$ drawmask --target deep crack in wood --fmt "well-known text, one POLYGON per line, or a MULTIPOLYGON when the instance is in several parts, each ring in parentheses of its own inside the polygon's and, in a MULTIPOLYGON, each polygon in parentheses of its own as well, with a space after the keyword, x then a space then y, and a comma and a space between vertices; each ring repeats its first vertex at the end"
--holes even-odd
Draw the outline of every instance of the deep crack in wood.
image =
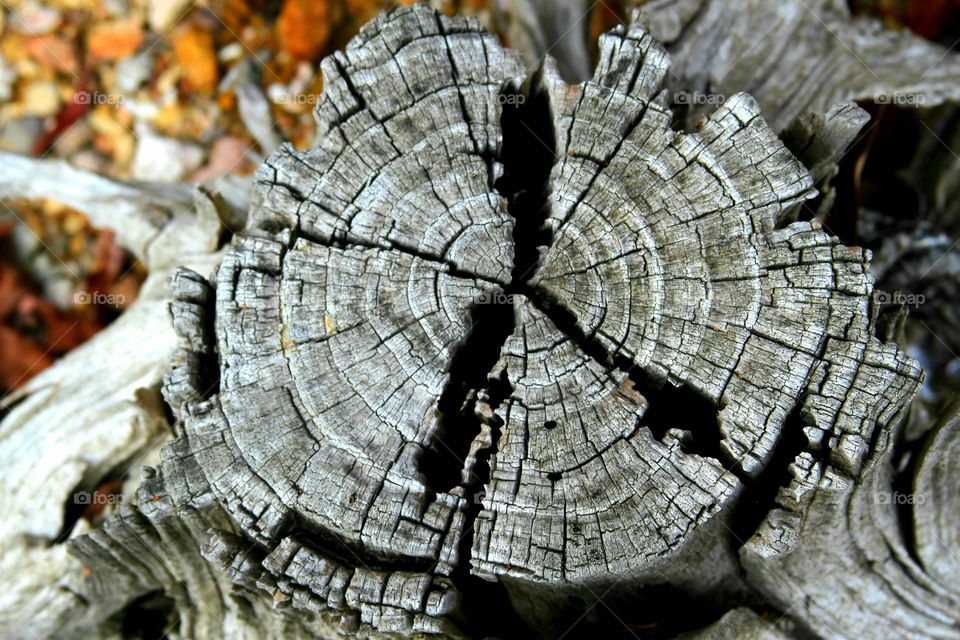
POLYGON ((185 270, 174 279, 173 318, 182 346, 164 393, 178 420, 177 439, 167 450, 154 490, 176 509, 224 514, 203 554, 244 590, 265 592, 277 606, 338 618, 343 632, 452 633, 477 576, 505 583, 514 599, 530 593, 669 583, 695 594, 722 591, 742 582, 733 530, 748 536, 757 555, 790 554, 802 514, 821 477, 856 481, 881 432, 888 433, 917 389, 922 373, 911 359, 875 338, 867 252, 843 246, 812 222, 789 223, 798 204, 813 196, 811 177, 764 122, 753 98, 733 95, 692 133, 676 133, 663 84, 670 63, 663 49, 635 22, 602 36, 598 68, 589 82, 568 86, 549 57, 532 75, 473 20, 445 17, 418 5, 378 17, 347 48, 324 61, 316 146, 302 153, 285 144, 259 169, 248 231, 236 238, 212 284, 185 270), (744 516, 743 495, 781 463, 795 494, 789 517, 769 498, 744 516))

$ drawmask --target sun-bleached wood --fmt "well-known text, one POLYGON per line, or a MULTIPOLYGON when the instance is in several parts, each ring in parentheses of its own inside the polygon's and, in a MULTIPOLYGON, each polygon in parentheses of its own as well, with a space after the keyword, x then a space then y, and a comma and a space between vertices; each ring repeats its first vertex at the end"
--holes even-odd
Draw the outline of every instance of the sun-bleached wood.
POLYGON ((317 108, 318 146, 300 154, 286 145, 260 169, 248 231, 225 257, 211 294, 190 274, 180 275, 173 320, 189 348, 169 379, 166 396, 180 419, 182 444, 163 467, 163 478, 196 478, 172 493, 183 504, 215 500, 248 539, 270 550, 249 581, 305 610, 339 609, 346 625, 386 631, 440 631, 455 601, 458 570, 509 582, 515 595, 527 588, 666 581, 704 592, 737 580, 727 527, 740 495, 771 461, 785 429, 805 430, 809 450, 838 474, 854 474, 868 452, 872 432, 891 423, 915 390, 920 374, 910 361, 872 336, 866 254, 843 247, 812 223, 781 224, 796 205, 812 195, 812 179, 765 124, 753 99, 735 95, 690 134, 675 133, 661 90, 669 63, 661 47, 636 24, 602 37, 600 64, 588 83, 567 86, 550 62, 527 78, 518 59, 469 21, 443 18, 420 6, 376 20, 346 50, 324 61, 325 92, 317 108), (502 128, 514 107, 522 124, 548 133, 529 142, 552 148, 544 176, 502 154, 512 143, 502 128), (714 407, 715 424, 650 425, 643 418, 677 389, 714 407), (357 588, 373 579, 375 599, 323 596, 331 548, 349 551, 344 579, 357 588), (472 342, 501 355, 489 371, 463 372, 453 365, 472 342), (444 465, 451 457, 462 465, 454 483, 440 481, 426 463, 444 465), (503 321, 477 316, 486 304, 507 308, 503 321), (524 230, 544 225, 550 233, 542 247, 524 230), (467 452, 447 451, 458 438, 474 441, 467 452), (543 191, 541 208, 520 193, 543 191), (403 600, 404 585, 417 583, 418 595, 403 600), (520 257, 540 253, 531 265, 520 257))
MULTIPOLYGON (((144 470, 136 501, 69 546, 90 574, 74 593, 89 619, 70 628, 106 631, 132 599, 160 591, 171 599, 184 637, 329 637, 333 635, 502 635, 510 611, 484 598, 503 587, 531 628, 511 632, 560 635, 579 614, 574 599, 609 593, 622 599, 667 585, 728 613, 693 637, 875 636, 880 624, 947 637, 956 630, 955 596, 942 584, 954 571, 930 566, 950 547, 948 520, 917 536, 919 562, 901 542, 893 505, 880 506, 879 493, 890 487, 890 444, 923 376, 914 361, 877 337, 869 253, 842 245, 815 222, 794 222, 799 205, 813 196, 814 179, 829 174, 863 116, 844 105, 793 130, 815 171, 812 177, 765 121, 755 99, 734 94, 687 133, 672 128, 666 51, 635 20, 602 36, 596 72, 584 84, 566 84, 550 57, 533 71, 474 22, 418 6, 389 12, 365 27, 344 51, 324 60, 316 146, 301 153, 285 144, 258 170, 247 229, 234 238, 213 278, 182 268, 172 276, 171 318, 178 345, 162 393, 176 421, 158 467, 144 470), (772 623, 737 605, 745 593, 780 618, 772 623)), ((949 496, 955 448, 946 426, 918 469, 918 485, 949 496)))

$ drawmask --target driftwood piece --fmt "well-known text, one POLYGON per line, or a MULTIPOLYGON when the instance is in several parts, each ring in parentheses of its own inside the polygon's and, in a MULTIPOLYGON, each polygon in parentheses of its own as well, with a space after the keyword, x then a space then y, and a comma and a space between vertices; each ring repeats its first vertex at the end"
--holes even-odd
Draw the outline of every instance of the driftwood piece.
POLYGON ((763 107, 765 119, 779 132, 805 111, 825 114, 833 104, 852 99, 911 107, 922 106, 931 107, 960 99, 960 58, 940 46, 908 33, 885 30, 877 19, 853 18, 844 0, 788 0, 780 3, 763 0, 654 0, 641 6, 652 34, 666 44, 674 61, 670 83, 673 91, 682 93, 695 114, 711 110, 717 101, 743 90, 752 94, 763 107))
MULTIPOLYGON (((73 629, 108 637, 107 615, 136 596, 93 603, 84 594, 83 565, 68 555, 63 541, 89 531, 79 513, 90 504, 96 488, 103 479, 123 476, 123 471, 154 460, 154 450, 171 435, 159 386, 177 341, 167 313, 170 297, 167 280, 178 263, 209 274, 220 260, 215 252, 224 231, 220 218, 229 216, 221 199, 204 190, 175 187, 123 184, 52 161, 40 161, 0 153, 0 196, 7 198, 55 197, 85 213, 95 224, 118 230, 118 240, 152 269, 135 302, 115 323, 3 400, 4 417, 0 429, 0 461, 8 481, 0 495, 1 542, 0 569, 8 577, 0 601, 0 636, 13 638, 70 637, 73 629)), ((109 510, 117 500, 132 499, 132 491, 110 499, 109 510)))
POLYGON ((85 214, 93 226, 114 230, 119 244, 145 263, 152 270, 160 271, 185 262, 194 256, 211 254, 218 246, 224 225, 230 231, 242 227, 242 218, 221 196, 205 187, 193 187, 183 184, 151 183, 124 183, 76 168, 61 160, 39 161, 10 153, 0 152, 0 199, 50 199, 64 204, 85 214))
POLYGON ((591 21, 592 13, 601 6, 596 3, 584 2, 577 0, 496 0, 497 22, 502 24, 501 29, 511 46, 526 53, 528 64, 534 69, 548 55, 556 60, 561 76, 567 81, 573 83, 584 81, 590 77, 591 73, 589 42, 587 34, 591 21))
POLYGON ((852 103, 842 102, 834 105, 825 113, 805 112, 796 118, 780 135, 785 145, 807 168, 820 194, 820 199, 817 209, 818 219, 826 217, 833 208, 836 200, 836 189, 833 182, 839 173, 839 164, 856 140, 869 119, 869 113, 852 103))
POLYGON ((912 523, 916 544, 917 555, 926 572, 954 592, 955 597, 960 597, 960 554, 957 549, 957 533, 960 527, 957 520, 960 513, 960 492, 957 485, 957 467, 960 463, 960 403, 955 402, 944 411, 918 464, 914 488, 913 513, 912 523))
POLYGON ((810 460, 799 460, 790 468, 794 479, 777 497, 779 508, 772 512, 756 536, 740 551, 749 576, 763 591, 782 604, 790 603, 792 615, 818 636, 836 638, 891 637, 957 638, 960 594, 957 589, 956 554, 956 478, 946 475, 957 463, 956 433, 957 411, 955 404, 945 415, 914 480, 898 491, 891 484, 892 433, 881 432, 873 452, 855 478, 842 477, 810 460), (798 516, 797 505, 807 505, 804 518, 798 516))

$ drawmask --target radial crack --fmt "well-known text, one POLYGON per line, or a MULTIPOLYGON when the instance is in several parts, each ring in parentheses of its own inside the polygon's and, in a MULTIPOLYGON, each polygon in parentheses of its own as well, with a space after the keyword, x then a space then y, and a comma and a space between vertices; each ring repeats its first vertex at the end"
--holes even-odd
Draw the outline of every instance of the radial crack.
POLYGON ((503 141, 500 155, 504 172, 494 187, 507 203, 508 211, 515 221, 513 229, 514 265, 509 286, 504 290, 492 291, 475 300, 470 310, 471 328, 467 338, 455 351, 448 368, 449 380, 438 403, 438 429, 432 444, 421 458, 419 467, 432 491, 447 492, 464 482, 485 484, 489 478, 461 478, 471 445, 482 427, 475 413, 477 392, 488 387, 487 379, 515 325, 513 293, 519 291, 535 272, 539 261, 539 248, 547 243, 548 237, 544 227, 548 181, 555 158, 554 135, 547 97, 540 87, 540 71, 520 90, 508 83, 499 95, 503 141))

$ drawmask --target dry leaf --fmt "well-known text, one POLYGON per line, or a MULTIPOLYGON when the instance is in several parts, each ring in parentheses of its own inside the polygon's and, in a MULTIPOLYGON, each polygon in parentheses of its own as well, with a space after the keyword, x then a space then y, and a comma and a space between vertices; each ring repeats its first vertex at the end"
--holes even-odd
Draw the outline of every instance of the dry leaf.
POLYGON ((78 65, 74 44, 70 41, 55 35, 43 35, 26 38, 23 43, 27 53, 41 66, 52 68, 71 75, 77 73, 78 65))
POLYGON ((129 19, 115 20, 95 25, 88 34, 88 50, 91 55, 102 60, 110 60, 115 61, 133 55, 144 42, 144 34, 141 24, 137 19, 129 19))
POLYGON ((326 51, 333 24, 333 11, 329 0, 285 0, 276 24, 277 38, 283 50, 294 58, 314 61, 319 59, 326 51))
POLYGON ((187 90, 205 95, 211 95, 217 86, 218 76, 216 54, 212 35, 194 26, 190 26, 178 30, 170 36, 176 62, 183 70, 183 77, 187 90))

